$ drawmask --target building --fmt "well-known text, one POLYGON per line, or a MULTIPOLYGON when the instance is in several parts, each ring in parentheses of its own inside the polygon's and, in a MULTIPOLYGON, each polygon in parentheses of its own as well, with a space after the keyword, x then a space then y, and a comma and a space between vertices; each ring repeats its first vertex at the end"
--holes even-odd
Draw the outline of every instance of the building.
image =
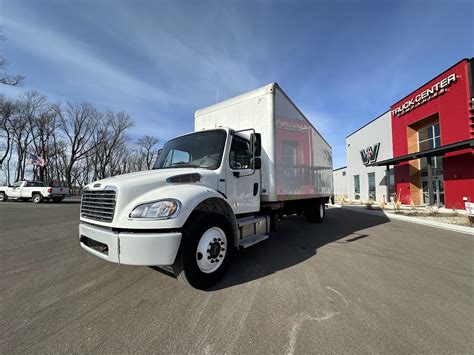
POLYGON ((444 206, 451 208, 464 208, 464 201, 474 201, 474 130, 473 59, 463 59, 391 106, 390 110, 346 137, 347 163, 345 181, 339 174, 337 169, 334 173, 334 182, 343 185, 335 190, 347 190, 347 198, 380 201, 394 195, 404 203, 411 203, 444 206))
POLYGON ((349 196, 349 192, 347 186, 347 166, 344 166, 333 170, 333 177, 334 195, 337 197, 341 197, 346 198, 349 196))

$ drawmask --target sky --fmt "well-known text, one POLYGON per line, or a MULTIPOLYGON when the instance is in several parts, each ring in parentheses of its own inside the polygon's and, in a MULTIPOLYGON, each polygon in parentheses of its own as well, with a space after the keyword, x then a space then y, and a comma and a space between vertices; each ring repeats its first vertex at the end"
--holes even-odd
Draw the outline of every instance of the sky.
POLYGON ((461 59, 474 56, 474 2, 468 0, 358 1, 340 0, 288 1, 254 0, 230 1, 74 0, 0 0, 0 24, 6 39, 0 43, 0 52, 9 62, 9 73, 25 75, 24 85, 18 88, 0 87, 0 92, 14 98, 29 90, 36 90, 48 96, 51 101, 72 102, 90 101, 103 110, 125 110, 136 121, 131 133, 135 138, 146 134, 158 137, 162 143, 173 137, 193 130, 195 110, 276 81, 333 147, 334 168, 345 165, 345 137, 360 127, 388 110, 390 106, 461 59))

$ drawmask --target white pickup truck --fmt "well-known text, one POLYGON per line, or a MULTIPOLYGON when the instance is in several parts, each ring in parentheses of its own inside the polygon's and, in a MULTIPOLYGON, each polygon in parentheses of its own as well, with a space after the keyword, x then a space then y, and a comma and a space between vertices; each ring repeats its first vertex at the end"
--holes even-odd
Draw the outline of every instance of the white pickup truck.
POLYGON ((165 144, 152 170, 118 176, 91 183, 84 188, 81 203, 79 234, 81 247, 96 256, 115 263, 133 265, 163 266, 171 270, 181 279, 196 288, 205 289, 216 283, 223 275, 235 251, 264 241, 276 227, 276 222, 280 215, 303 214, 308 222, 322 223, 325 215, 325 206, 333 196, 332 163, 332 150, 330 146, 276 83, 197 111, 195 115, 195 132, 175 138, 165 144))
POLYGON ((19 181, 10 186, 0 186, 0 202, 6 201, 8 199, 27 200, 31 199, 35 203, 39 203, 45 200, 51 200, 55 202, 60 202, 69 195, 68 189, 63 187, 47 187, 42 182, 22 180, 24 181, 19 181))

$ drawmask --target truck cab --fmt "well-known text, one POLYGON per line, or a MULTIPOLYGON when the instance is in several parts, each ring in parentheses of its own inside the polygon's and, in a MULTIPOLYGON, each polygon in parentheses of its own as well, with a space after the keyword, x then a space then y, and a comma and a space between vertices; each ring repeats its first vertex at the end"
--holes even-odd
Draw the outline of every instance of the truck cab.
POLYGON ((240 247, 245 247, 251 236, 253 244, 268 237, 269 216, 251 216, 260 210, 260 137, 251 130, 236 132, 226 127, 196 132, 178 137, 165 144, 152 170, 120 176, 95 182, 85 186, 81 202, 80 244, 83 248, 104 259, 121 264, 171 266, 178 276, 197 288, 205 288, 215 283, 223 274, 234 251, 240 247), (246 216, 244 225, 239 225, 240 216, 246 216))

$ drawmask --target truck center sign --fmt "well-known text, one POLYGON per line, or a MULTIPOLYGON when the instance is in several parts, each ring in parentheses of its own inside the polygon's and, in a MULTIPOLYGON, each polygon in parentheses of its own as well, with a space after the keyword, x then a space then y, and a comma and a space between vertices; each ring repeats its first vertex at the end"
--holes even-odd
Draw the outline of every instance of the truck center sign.
POLYGON ((397 116, 399 117, 407 113, 417 107, 438 96, 446 92, 447 88, 451 85, 456 82, 457 78, 456 74, 452 73, 435 84, 431 87, 414 96, 401 105, 396 108, 392 111, 392 116, 397 116))

